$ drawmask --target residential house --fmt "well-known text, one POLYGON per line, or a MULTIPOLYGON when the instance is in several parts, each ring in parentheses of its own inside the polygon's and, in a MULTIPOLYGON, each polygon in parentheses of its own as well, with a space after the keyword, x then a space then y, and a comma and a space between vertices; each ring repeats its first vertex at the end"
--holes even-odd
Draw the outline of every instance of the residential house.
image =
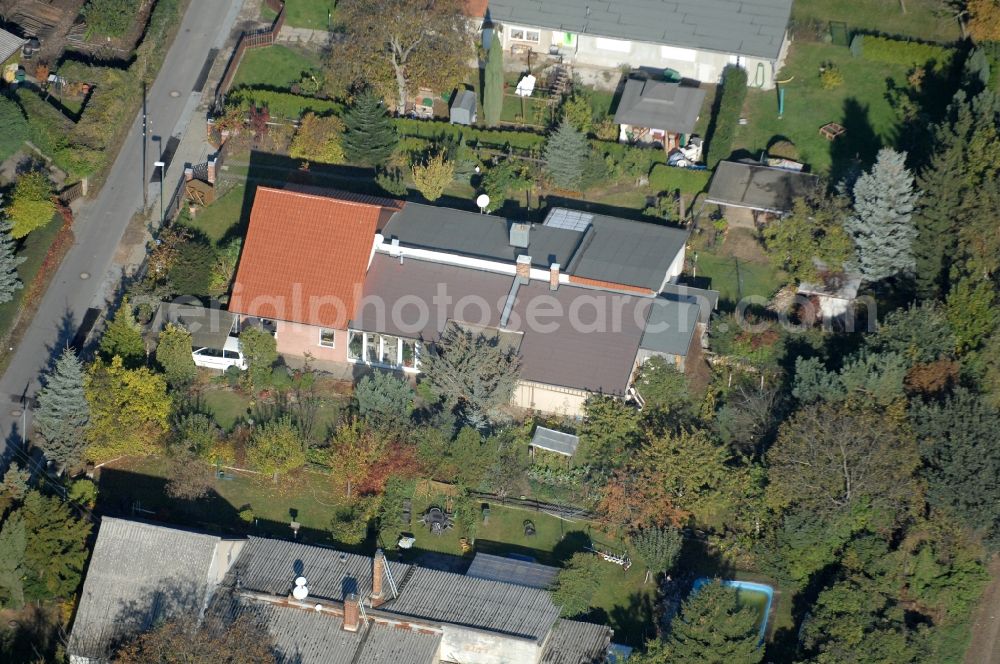
MULTIPOLYGON (((209 618, 226 623, 246 614, 267 629, 274 643, 277 661, 283 664, 349 664, 353 662, 394 662, 409 664, 597 664, 605 660, 613 632, 605 626, 559 619, 559 609, 544 588, 500 580, 445 572, 387 560, 380 550, 372 557, 285 541, 252 537, 233 541, 156 525, 105 517, 102 521, 67 648, 73 664, 106 662, 114 643, 169 618, 185 615, 197 621, 209 618)), ((483 573, 507 569, 496 564, 483 573)))
POLYGON ((668 292, 683 270, 687 230, 556 208, 538 225, 515 223, 492 215, 314 190, 282 190, 260 187, 257 191, 229 308, 241 316, 274 321, 278 351, 294 362, 308 355, 321 362, 346 363, 419 373, 421 354, 452 322, 473 332, 494 335, 521 357, 521 370, 513 405, 554 413, 579 415, 588 394, 626 395, 637 360, 669 347, 668 360, 680 365, 695 341, 699 312, 668 292), (653 341, 663 335, 671 337, 671 344, 653 341))
POLYGON ((716 167, 704 203, 718 205, 722 209, 728 222, 735 226, 754 227, 772 218, 784 216, 792 211, 795 200, 815 190, 819 181, 817 176, 790 169, 767 166, 754 161, 722 161, 716 167))
POLYGON ((527 51, 558 56, 565 62, 606 69, 635 68, 672 69, 685 78, 716 83, 727 64, 739 64, 747 70, 749 86, 771 89, 788 50, 787 28, 792 0, 606 0, 586 2, 567 0, 488 0, 487 20, 499 34, 505 49, 512 52, 527 51))
POLYGON ((620 142, 644 145, 659 145, 669 151, 684 144, 686 138, 694 131, 706 94, 705 90, 672 81, 659 80, 654 78, 629 78, 626 82, 614 118, 615 123, 620 126, 620 142))

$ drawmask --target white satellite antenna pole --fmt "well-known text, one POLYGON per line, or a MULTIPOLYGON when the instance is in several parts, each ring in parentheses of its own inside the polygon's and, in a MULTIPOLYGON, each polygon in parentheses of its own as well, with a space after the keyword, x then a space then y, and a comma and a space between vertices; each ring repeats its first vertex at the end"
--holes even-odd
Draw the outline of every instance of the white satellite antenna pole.
POLYGON ((308 587, 306 585, 307 581, 305 577, 300 576, 295 579, 295 586, 292 591, 292 594, 295 599, 301 601, 307 598, 309 593, 308 587))
POLYGON ((476 203, 480 210, 481 214, 485 213, 486 208, 490 205, 491 199, 487 194, 480 194, 476 199, 476 203))

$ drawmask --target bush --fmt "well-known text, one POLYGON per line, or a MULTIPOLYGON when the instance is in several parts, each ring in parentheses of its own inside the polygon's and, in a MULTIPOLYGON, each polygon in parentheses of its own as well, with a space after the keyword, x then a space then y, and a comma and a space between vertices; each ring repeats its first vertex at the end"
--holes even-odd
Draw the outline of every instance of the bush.
POLYGON ((444 154, 439 153, 425 162, 414 166, 412 172, 415 188, 429 201, 434 201, 442 196, 446 187, 454 181, 455 175, 455 167, 453 162, 446 161, 444 154))
POLYGON ((16 103, 5 97, 0 96, 0 161, 5 160, 19 149, 28 136, 28 126, 25 116, 16 103))
POLYGON ((377 174, 375 180, 376 184, 384 191, 391 196, 400 197, 406 196, 408 192, 408 187, 401 173, 398 169, 390 169, 388 170, 380 170, 377 174))
POLYGON ((330 164, 336 164, 344 162, 344 152, 340 141, 344 130, 343 120, 335 116, 328 116, 322 117, 310 112, 304 115, 290 147, 289 155, 294 158, 330 164))
POLYGON ((686 195, 696 195, 707 187, 711 174, 709 170, 696 170, 674 167, 663 164, 656 164, 649 176, 650 187, 657 192, 671 192, 678 191, 686 195))
POLYGON ((102 36, 119 37, 125 35, 135 20, 140 4, 140 0, 89 0, 82 12, 87 22, 89 32, 102 36))
POLYGON ((954 53, 953 49, 937 45, 872 35, 857 35, 851 42, 851 50, 853 55, 870 61, 903 66, 907 67, 922 66, 932 63, 937 70, 943 69, 950 61, 954 53))
POLYGON ((793 160, 799 160, 799 155, 796 146, 790 141, 786 139, 771 140, 773 141, 767 146, 767 153, 769 157, 782 158, 793 160))
POLYGON ((23 175, 18 180, 14 190, 12 201, 7 210, 12 225, 11 234, 15 239, 24 237, 33 231, 51 222, 55 213, 55 205, 51 199, 51 186, 45 175, 37 170, 23 175))
POLYGON ((211 288, 212 274, 216 261, 216 254, 214 249, 205 242, 190 239, 179 246, 177 259, 170 269, 169 274, 169 279, 175 293, 185 295, 208 296, 211 288))
POLYGON ((514 131, 484 130, 454 125, 443 121, 430 121, 405 118, 398 118, 394 120, 398 135, 404 137, 408 136, 427 139, 436 142, 457 141, 461 139, 470 144, 478 143, 490 147, 502 148, 506 146, 522 150, 540 150, 545 141, 546 136, 528 131, 514 131))
POLYGON ((822 70, 820 74, 820 79, 821 85, 824 90, 832 90, 844 85, 844 77, 841 71, 835 65, 827 64, 822 70))
POLYGON ((295 121, 308 112, 312 112, 318 115, 334 114, 341 115, 343 111, 343 106, 335 101, 321 99, 284 92, 245 87, 241 87, 231 91, 228 95, 227 102, 248 110, 252 106, 263 107, 267 108, 272 118, 276 118, 295 121))
POLYGON ((709 133, 706 163, 710 169, 714 169, 718 162, 729 156, 732 150, 732 143, 736 127, 741 113, 747 90, 747 71, 737 65, 727 65, 723 72, 723 81, 717 92, 716 103, 709 133))

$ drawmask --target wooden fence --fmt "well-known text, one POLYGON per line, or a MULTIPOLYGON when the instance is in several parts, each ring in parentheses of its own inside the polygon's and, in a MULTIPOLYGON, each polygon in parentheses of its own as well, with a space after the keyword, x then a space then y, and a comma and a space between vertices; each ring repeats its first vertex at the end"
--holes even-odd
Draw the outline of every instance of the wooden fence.
POLYGON ((221 111, 224 101, 225 94, 229 91, 246 50, 273 45, 285 21, 285 6, 283 0, 265 0, 264 4, 271 10, 276 12, 276 18, 270 27, 249 32, 243 32, 240 37, 227 65, 216 91, 216 109, 221 111))

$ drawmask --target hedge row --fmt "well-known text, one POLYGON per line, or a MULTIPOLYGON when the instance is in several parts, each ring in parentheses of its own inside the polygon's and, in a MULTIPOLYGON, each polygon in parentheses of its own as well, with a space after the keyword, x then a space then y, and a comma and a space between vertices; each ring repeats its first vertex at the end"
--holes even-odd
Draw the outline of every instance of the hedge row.
POLYGON ((467 142, 478 142, 488 146, 502 147, 508 145, 514 149, 529 150, 540 149, 547 138, 543 135, 527 131, 505 131, 487 130, 466 126, 454 125, 447 122, 400 118, 395 120, 397 130, 400 135, 437 141, 446 140, 457 140, 460 136, 467 142))
POLYGON ((954 50, 943 46, 912 41, 894 39, 886 37, 871 35, 856 35, 852 40, 850 47, 853 55, 870 61, 903 66, 924 66, 928 63, 934 62, 935 68, 939 68, 947 64, 954 54, 954 50))
POLYGON ((331 114, 341 115, 344 107, 338 102, 285 92, 247 87, 233 89, 228 95, 228 101, 241 106, 247 105, 266 106, 272 118, 278 118, 295 121, 309 111, 320 115, 331 114))
POLYGON ((684 194, 696 195, 706 188, 711 176, 711 172, 707 170, 697 170, 674 167, 663 164, 658 164, 653 167, 649 177, 649 182, 652 189, 658 192, 668 192, 679 191, 684 194))
POLYGON ((102 153, 90 149, 85 146, 71 144, 70 138, 75 129, 74 124, 51 105, 43 100, 34 92, 25 88, 18 88, 15 94, 27 117, 29 141, 54 162, 56 166, 74 178, 84 176, 93 172, 103 160, 102 153))
POLYGON ((741 67, 734 65, 727 65, 723 72, 723 80, 719 90, 717 104, 709 132, 706 163, 710 169, 714 169, 719 161, 729 156, 732 150, 732 143, 747 91, 747 71, 741 67))

